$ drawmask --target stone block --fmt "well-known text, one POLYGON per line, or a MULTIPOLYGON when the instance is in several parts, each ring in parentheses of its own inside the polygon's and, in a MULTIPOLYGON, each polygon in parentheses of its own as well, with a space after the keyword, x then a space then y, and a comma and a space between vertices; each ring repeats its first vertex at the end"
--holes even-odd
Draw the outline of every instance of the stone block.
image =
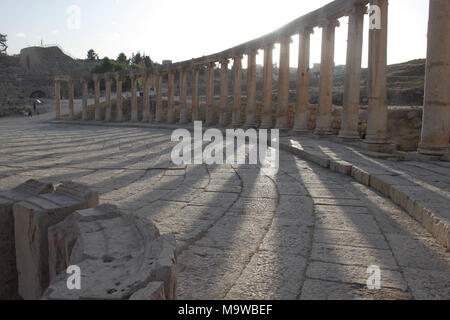
POLYGON ((159 231, 150 220, 123 214, 117 207, 110 205, 104 205, 94 208, 75 212, 61 222, 49 228, 48 236, 49 248, 49 266, 52 282, 41 299, 52 300, 124 300, 175 299, 177 282, 176 265, 176 243, 174 235, 165 235, 161 236, 159 231), (68 290, 67 285, 68 276, 65 272, 69 266, 77 265, 81 272, 81 290, 68 290))
POLYGON ((25 200, 14 205, 13 210, 15 222, 14 221, 16 249, 16 258, 18 274, 18 291, 20 296, 27 300, 39 299, 49 284, 48 249, 48 240, 47 233, 49 227, 60 222, 76 210, 84 209, 97 206, 99 202, 99 197, 98 193, 92 191, 84 185, 71 182, 65 182, 60 185, 53 194, 42 195, 25 200))
POLYGON ((16 256, 15 247, 14 226, 13 205, 21 201, 40 194, 51 193, 54 189, 52 184, 44 183, 34 180, 30 180, 22 184, 11 190, 0 192, 0 279, 0 299, 11 299, 17 297, 17 279, 16 256))
POLYGON ((330 163, 330 169, 335 172, 336 172, 349 176, 351 176, 352 168, 353 167, 351 163, 345 161, 339 160, 331 160, 330 163))
POLYGON ((353 166, 351 170, 351 176, 357 181, 367 186, 371 185, 370 184, 370 173, 356 166, 353 166))

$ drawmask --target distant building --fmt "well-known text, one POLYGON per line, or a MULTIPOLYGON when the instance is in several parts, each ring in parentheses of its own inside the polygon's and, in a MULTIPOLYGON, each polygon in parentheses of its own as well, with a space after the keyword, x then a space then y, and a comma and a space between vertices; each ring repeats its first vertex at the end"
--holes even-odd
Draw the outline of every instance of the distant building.
POLYGON ((172 60, 163 60, 162 63, 162 65, 167 65, 172 64, 172 60))

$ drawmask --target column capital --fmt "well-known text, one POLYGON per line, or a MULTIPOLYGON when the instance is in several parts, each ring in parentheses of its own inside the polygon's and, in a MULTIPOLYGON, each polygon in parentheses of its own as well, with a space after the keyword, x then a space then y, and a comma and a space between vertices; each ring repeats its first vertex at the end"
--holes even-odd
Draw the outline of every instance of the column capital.
POLYGON ((264 44, 264 50, 273 50, 275 46, 274 43, 270 42, 272 43, 268 43, 264 44))
POLYGON ((361 3, 353 3, 346 11, 346 15, 354 15, 358 16, 360 15, 364 15, 368 13, 367 7, 365 4, 361 3))
POLYGON ((235 55, 231 58, 235 61, 237 61, 237 60, 241 61, 243 59, 243 55, 241 54, 237 54, 239 55, 235 55))
POLYGON ((314 28, 309 26, 307 27, 303 27, 299 32, 299 34, 304 36, 308 36, 312 34, 314 34, 314 28))
POLYGON ((280 39, 279 37, 278 41, 280 44, 285 43, 289 44, 293 43, 292 36, 288 35, 290 36, 280 36, 280 39))
POLYGON ((100 79, 100 75, 96 74, 92 75, 92 80, 94 81, 98 81, 100 79))
POLYGON ((229 63, 229 58, 223 58, 218 62, 222 65, 228 65, 229 63))
POLYGON ((335 28, 340 26, 340 22, 336 19, 332 19, 326 18, 319 22, 318 26, 322 28, 335 28))

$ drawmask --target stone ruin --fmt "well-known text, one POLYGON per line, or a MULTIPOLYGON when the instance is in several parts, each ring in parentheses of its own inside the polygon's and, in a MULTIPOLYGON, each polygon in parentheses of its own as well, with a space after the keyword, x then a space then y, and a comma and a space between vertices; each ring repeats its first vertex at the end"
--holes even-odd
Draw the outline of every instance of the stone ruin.
POLYGON ((112 205, 99 206, 99 195, 84 185, 71 182, 64 182, 55 189, 53 185, 31 180, 10 191, 0 192, 0 273, 0 299, 51 300, 84 299, 153 299, 176 299, 176 242, 174 235, 160 235, 159 231, 151 221, 124 214, 112 205), (67 285, 67 267, 75 265, 81 269, 81 290, 70 290, 67 285))

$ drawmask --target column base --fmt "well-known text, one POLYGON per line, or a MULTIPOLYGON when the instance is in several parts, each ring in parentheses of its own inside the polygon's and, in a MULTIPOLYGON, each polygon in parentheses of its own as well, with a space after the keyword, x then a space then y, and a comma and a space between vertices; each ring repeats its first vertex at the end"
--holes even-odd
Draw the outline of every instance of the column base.
POLYGON ((344 141, 358 141, 362 139, 357 131, 340 131, 338 137, 344 141))
POLYGON ((291 129, 289 125, 289 121, 287 116, 277 117, 276 127, 274 128, 281 130, 289 130, 291 129))
POLYGON ((368 140, 365 140, 360 143, 360 147, 364 150, 373 152, 384 153, 392 153, 396 151, 396 145, 388 142, 376 142, 368 140))
POLYGON ((420 143, 419 145, 418 152, 421 154, 427 155, 440 156, 447 155, 450 151, 450 144, 438 144, 420 143))
POLYGON ((333 131, 329 128, 317 128, 314 132, 315 135, 322 136, 327 136, 334 135, 333 131))
POLYGON ((271 116, 263 116, 261 120, 260 128, 263 129, 271 129, 273 126, 273 121, 271 116))

